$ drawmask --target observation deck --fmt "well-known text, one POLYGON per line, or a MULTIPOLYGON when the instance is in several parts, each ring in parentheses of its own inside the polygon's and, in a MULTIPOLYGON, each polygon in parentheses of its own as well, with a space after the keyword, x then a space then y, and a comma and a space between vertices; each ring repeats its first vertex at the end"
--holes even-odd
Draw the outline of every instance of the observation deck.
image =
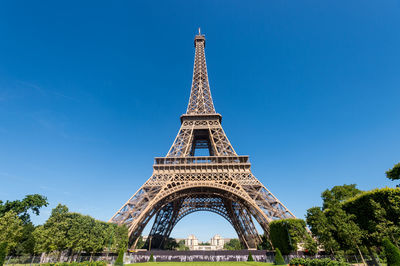
POLYGON ((208 170, 211 172, 219 171, 224 172, 235 172, 250 171, 251 165, 249 161, 249 156, 188 156, 186 157, 156 157, 153 167, 154 170, 164 172, 164 171, 191 172, 208 172, 208 170))

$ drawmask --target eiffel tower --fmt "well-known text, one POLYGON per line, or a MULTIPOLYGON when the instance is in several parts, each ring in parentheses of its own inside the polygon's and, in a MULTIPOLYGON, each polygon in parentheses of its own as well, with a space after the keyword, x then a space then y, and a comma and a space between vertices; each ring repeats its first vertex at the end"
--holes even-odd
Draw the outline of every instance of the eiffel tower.
POLYGON ((186 113, 180 117, 181 127, 166 157, 156 157, 153 167, 153 174, 135 194, 115 213, 110 222, 127 225, 129 229, 129 245, 134 249, 144 228, 154 215, 155 219, 149 235, 150 248, 162 249, 176 224, 183 218, 192 213, 200 211, 209 211, 220 215, 230 223, 237 233, 241 244, 248 249, 255 249, 261 240, 259 235, 254 225, 254 221, 258 222, 265 234, 269 234, 269 223, 273 220, 296 217, 251 173, 249 157, 238 155, 229 141, 221 125, 222 116, 215 111, 208 80, 205 56, 205 36, 201 34, 199 28, 199 34, 194 38, 195 55, 193 77, 189 102, 186 113), (208 152, 210 156, 195 156, 202 149, 206 149, 203 154, 208 152))

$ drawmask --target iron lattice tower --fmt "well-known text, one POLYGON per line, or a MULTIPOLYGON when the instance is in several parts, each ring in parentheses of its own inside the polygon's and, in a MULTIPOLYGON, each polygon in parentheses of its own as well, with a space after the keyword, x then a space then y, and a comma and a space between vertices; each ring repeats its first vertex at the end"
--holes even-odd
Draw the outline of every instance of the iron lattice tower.
POLYGON ((295 217, 251 172, 248 156, 238 156, 223 130, 221 124, 222 116, 215 111, 208 80, 205 56, 205 37, 199 32, 194 41, 195 51, 194 70, 190 97, 187 112, 181 116, 181 126, 176 138, 166 157, 157 157, 153 166, 153 174, 137 192, 115 213, 110 222, 127 225, 129 229, 129 244, 134 249, 144 228, 155 214, 155 220, 149 235, 152 248, 162 248, 174 227, 183 217, 197 211, 208 211, 216 213, 225 218, 235 229, 243 246, 249 249, 255 249, 261 240, 253 222, 255 219, 267 235, 269 231, 269 222, 278 219, 295 217), (209 156, 195 156, 198 149, 208 149, 209 156))

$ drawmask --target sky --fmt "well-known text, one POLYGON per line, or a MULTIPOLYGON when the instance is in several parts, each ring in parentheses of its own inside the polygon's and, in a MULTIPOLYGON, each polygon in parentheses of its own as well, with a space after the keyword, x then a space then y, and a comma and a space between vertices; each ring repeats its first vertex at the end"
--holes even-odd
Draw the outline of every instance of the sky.
MULTIPOLYGON (((130 198, 151 175, 154 157, 166 156, 180 126, 179 116, 185 113, 190 93, 194 55, 193 40, 199 26, 206 37, 206 56, 211 90, 216 110, 223 116, 222 125, 237 154, 250 156, 253 174, 299 218, 303 218, 308 208, 321 205, 321 192, 336 185, 357 184, 359 189, 368 190, 378 187, 394 187, 395 183, 385 178, 385 172, 400 160, 400 33, 400 2, 396 0, 372 1, 307 0, 301 1, 278 0, 230 1, 211 0, 193 1, 0 1, 0 200, 22 199, 26 194, 40 193, 48 198, 49 206, 41 210, 40 216, 31 217, 35 224, 43 224, 58 202, 67 205, 71 211, 78 212, 106 221, 130 198)), ((236 237, 235 232, 228 222, 216 214, 200 212, 185 217, 172 232, 173 237, 183 238, 192 233, 204 242, 217 233, 224 237, 236 237)))

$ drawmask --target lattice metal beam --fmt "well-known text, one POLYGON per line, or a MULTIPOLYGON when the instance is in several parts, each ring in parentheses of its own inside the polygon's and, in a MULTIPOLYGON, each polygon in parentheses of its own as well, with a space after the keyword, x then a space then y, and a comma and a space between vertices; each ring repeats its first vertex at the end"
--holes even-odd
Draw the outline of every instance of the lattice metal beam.
POLYGON ((208 81, 207 70, 204 51, 205 41, 204 35, 196 35, 195 40, 195 60, 192 87, 187 113, 181 116, 181 128, 166 157, 157 157, 153 166, 153 174, 145 183, 115 214, 109 221, 119 224, 125 224, 129 227, 130 243, 133 249, 144 228, 152 217, 156 217, 150 233, 153 248, 161 248, 175 226, 183 217, 197 211, 209 211, 219 214, 232 224, 244 246, 250 249, 256 248, 261 239, 253 223, 253 219, 259 223, 267 235, 269 231, 269 222, 276 219, 291 218, 295 217, 251 172, 248 156, 238 156, 229 141, 221 125, 222 116, 215 112, 208 81), (209 156, 194 156, 199 148, 209 150, 209 156))

